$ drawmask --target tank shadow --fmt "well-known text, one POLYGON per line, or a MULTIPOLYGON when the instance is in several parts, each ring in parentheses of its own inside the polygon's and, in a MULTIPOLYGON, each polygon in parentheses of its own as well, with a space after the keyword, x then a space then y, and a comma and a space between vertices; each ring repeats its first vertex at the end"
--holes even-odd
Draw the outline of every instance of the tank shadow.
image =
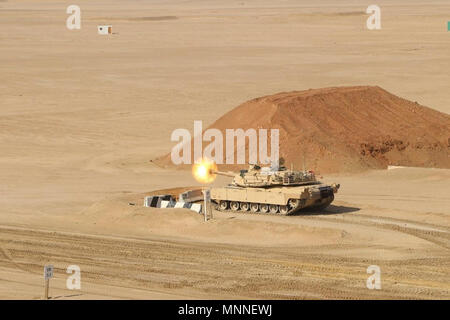
POLYGON ((309 215, 326 215, 339 214, 355 212, 360 210, 360 208, 354 207, 345 206, 329 205, 327 208, 323 209, 317 209, 307 208, 300 210, 294 214, 292 215, 294 216, 309 215))

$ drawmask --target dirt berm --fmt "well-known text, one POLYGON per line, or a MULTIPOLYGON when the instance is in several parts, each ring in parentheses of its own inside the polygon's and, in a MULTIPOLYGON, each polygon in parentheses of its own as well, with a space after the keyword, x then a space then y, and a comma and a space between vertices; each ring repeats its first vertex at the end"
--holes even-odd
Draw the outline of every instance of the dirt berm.
MULTIPOLYGON (((279 138, 280 154, 286 161, 288 167, 291 163, 297 168, 303 167, 303 157, 308 168, 324 173, 329 172, 358 172, 366 169, 385 168, 389 165, 395 165, 425 167, 450 168, 450 116, 432 109, 396 96, 377 86, 357 86, 353 87, 336 87, 279 93, 249 100, 222 116, 208 128, 220 129, 225 138, 225 130, 241 128, 245 130, 251 128, 279 129, 279 138)), ((155 160, 161 165, 173 166, 169 154, 155 160)), ((237 169, 237 166, 221 166, 225 169, 237 169)), ((246 146, 248 152, 248 142, 246 146)))

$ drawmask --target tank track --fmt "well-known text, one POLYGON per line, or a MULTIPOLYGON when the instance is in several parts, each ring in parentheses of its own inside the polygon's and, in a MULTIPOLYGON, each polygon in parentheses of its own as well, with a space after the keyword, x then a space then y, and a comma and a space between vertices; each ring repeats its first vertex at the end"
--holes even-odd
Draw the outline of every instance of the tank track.
POLYGON ((238 213, 247 214, 253 214, 272 215, 285 216, 292 215, 300 211, 300 210, 308 208, 314 210, 320 210, 324 209, 330 205, 334 199, 334 194, 323 202, 317 205, 311 205, 305 206, 304 203, 300 200, 290 201, 287 206, 285 206, 287 210, 280 210, 282 206, 277 206, 278 208, 276 211, 274 210, 261 211, 261 206, 271 206, 268 204, 257 204, 251 203, 255 205, 258 205, 259 209, 258 211, 254 211, 249 208, 246 210, 241 209, 241 202, 236 202, 240 205, 237 210, 231 208, 232 201, 227 201, 227 205, 226 208, 222 207, 220 203, 215 202, 215 209, 222 212, 238 213))

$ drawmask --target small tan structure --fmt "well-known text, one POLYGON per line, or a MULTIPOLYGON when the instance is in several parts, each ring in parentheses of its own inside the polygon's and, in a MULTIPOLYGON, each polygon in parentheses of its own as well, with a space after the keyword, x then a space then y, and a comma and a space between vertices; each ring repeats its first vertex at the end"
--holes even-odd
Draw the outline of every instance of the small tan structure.
POLYGON ((113 34, 112 33, 112 26, 110 25, 100 25, 96 27, 98 28, 98 34, 103 35, 113 34))

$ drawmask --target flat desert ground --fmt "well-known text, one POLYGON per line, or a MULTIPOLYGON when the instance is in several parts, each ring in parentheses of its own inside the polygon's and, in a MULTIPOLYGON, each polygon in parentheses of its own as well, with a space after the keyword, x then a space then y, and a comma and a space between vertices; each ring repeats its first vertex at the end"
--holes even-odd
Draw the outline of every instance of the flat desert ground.
MULTIPOLYGON (((201 216, 186 209, 154 209, 141 207, 143 196, 155 190, 198 185, 189 171, 161 169, 149 161, 170 151, 172 130, 179 128, 193 129, 193 120, 202 120, 205 127, 236 106, 249 99, 278 92, 345 85, 377 85, 397 95, 448 114, 450 110, 450 32, 446 32, 450 13, 449 1, 402 0, 376 1, 382 10, 382 30, 368 31, 365 1, 217 1, 120 1, 74 0, 81 9, 81 30, 66 29, 68 1, 0 0, 0 299, 41 299, 43 294, 43 265, 53 264, 56 271, 49 290, 52 299, 203 299, 207 298, 384 299, 450 299, 450 170, 431 168, 401 168, 324 176, 324 180, 342 184, 334 204, 325 210, 290 217, 214 212, 214 219, 204 224, 201 216), (81 290, 67 290, 67 266, 78 265, 81 270, 81 290), (366 286, 369 265, 381 267, 381 290, 369 290, 366 286), (113 35, 97 36, 97 24, 112 24, 113 35)), ((224 186, 229 179, 221 177, 213 183, 224 186)))

